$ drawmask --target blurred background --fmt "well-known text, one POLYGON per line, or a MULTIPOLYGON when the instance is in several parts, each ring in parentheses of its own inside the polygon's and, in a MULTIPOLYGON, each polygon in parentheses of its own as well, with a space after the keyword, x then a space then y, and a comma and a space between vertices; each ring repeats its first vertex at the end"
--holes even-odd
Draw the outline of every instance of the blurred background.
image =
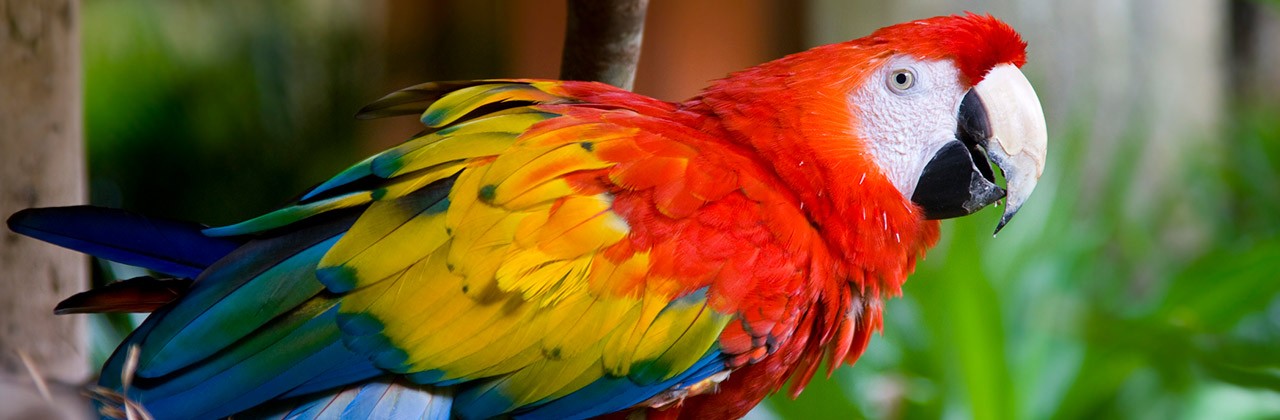
MULTIPOLYGON (((712 78, 809 47, 859 37, 890 23, 967 10, 995 15, 1014 25, 1031 44, 1025 71, 1042 98, 1050 130, 1050 160, 1038 191, 998 239, 990 236, 998 211, 944 223, 942 240, 907 284, 904 296, 888 303, 884 330, 856 366, 838 370, 829 380, 816 379, 797 401, 775 396, 751 415, 757 418, 1108 418, 1173 419, 1280 418, 1280 3, 1272 1, 1154 0, 1081 1, 1063 0, 848 0, 651 0, 635 91, 662 99, 679 100, 693 95, 712 78)), ((557 76, 565 17, 563 0, 195 1, 83 0, 80 9, 89 194, 93 203, 216 225, 231 223, 268 211, 348 165, 417 131, 414 119, 355 121, 354 110, 388 92, 427 80, 557 76)), ((93 357, 100 362, 137 319, 98 318, 91 322, 93 357)), ((96 279, 130 275, 128 269, 99 264, 96 279)))

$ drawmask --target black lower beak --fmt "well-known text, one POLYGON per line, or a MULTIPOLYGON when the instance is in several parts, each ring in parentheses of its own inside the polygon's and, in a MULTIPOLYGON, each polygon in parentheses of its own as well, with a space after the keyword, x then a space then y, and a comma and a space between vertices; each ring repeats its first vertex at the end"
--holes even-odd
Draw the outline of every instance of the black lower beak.
POLYGON ((984 149, 986 141, 990 134, 990 128, 985 108, 977 94, 971 90, 962 100, 958 116, 957 141, 949 142, 941 148, 923 170, 911 200, 921 207, 927 219, 945 219, 971 214, 995 202, 1005 196, 1005 190, 995 184, 992 170, 985 157, 984 149))
POLYGON ((975 212, 995 202, 1005 196, 1005 191, 983 175, 976 166, 967 147, 959 142, 951 142, 944 146, 926 166, 917 184, 912 200, 923 209, 927 219, 943 219, 964 216, 975 212))

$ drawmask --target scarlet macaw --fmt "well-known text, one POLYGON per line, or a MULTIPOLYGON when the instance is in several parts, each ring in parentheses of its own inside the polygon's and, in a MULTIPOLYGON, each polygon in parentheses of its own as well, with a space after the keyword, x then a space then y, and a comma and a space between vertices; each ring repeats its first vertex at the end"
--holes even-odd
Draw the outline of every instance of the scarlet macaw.
POLYGON ((30 209, 9 219, 12 230, 89 253, 195 281, 140 279, 78 296, 64 304, 62 311, 155 309, 103 368, 101 385, 126 396, 159 418, 278 417, 580 418, 641 412, 657 417, 728 418, 741 416, 790 378, 798 394, 826 356, 833 366, 855 362, 880 324, 883 301, 897 294, 918 257, 938 240, 938 219, 966 215, 1007 197, 1001 227, 1019 210, 1044 170, 1046 130, 1038 98, 1020 70, 1026 45, 1013 29, 993 17, 970 14, 932 18, 885 27, 862 39, 815 48, 732 74, 686 102, 668 103, 597 83, 542 80, 493 80, 420 84, 389 95, 362 110, 361 117, 418 114, 427 131, 411 140, 353 165, 280 210, 231 226, 212 228, 93 207, 30 209), (1008 191, 997 186, 987 158, 1003 169, 1008 191))

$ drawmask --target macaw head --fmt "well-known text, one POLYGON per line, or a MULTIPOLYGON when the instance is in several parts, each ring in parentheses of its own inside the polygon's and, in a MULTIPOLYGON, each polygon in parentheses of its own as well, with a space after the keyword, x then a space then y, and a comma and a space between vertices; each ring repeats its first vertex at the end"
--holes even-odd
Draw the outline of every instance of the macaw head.
POLYGON ((868 44, 882 48, 880 64, 870 75, 870 80, 854 91, 853 101, 877 105, 856 108, 854 112, 870 154, 898 189, 923 209, 927 218, 938 219, 968 215, 1007 196, 1007 205, 996 231, 1003 227, 1025 202, 1043 172, 1047 137, 1046 126, 1038 96, 1019 68, 1025 61, 1026 44, 1012 28, 991 16, 972 15, 940 17, 886 27, 872 34, 868 44), (988 159, 1003 171, 1007 190, 996 185, 988 159))
POLYGON ((1012 218, 1033 190, 1044 169, 1047 134, 1043 114, 1037 95, 1019 68, 1025 61, 1026 44, 1010 26, 990 16, 971 14, 960 16, 943 16, 888 26, 860 39, 815 48, 731 76, 712 88, 741 93, 751 89, 778 98, 765 110, 716 105, 718 113, 758 120, 764 119, 783 130, 802 133, 782 143, 760 138, 747 140, 770 159, 782 175, 794 183, 808 183, 819 191, 831 191, 829 200, 835 200, 842 185, 854 183, 865 184, 869 173, 876 183, 889 185, 921 210, 925 219, 943 219, 971 214, 1006 197, 1007 205, 996 232, 1012 218), (996 184, 991 162, 1002 171, 1006 181, 1004 189, 996 184), (811 169, 796 169, 809 163, 811 169))

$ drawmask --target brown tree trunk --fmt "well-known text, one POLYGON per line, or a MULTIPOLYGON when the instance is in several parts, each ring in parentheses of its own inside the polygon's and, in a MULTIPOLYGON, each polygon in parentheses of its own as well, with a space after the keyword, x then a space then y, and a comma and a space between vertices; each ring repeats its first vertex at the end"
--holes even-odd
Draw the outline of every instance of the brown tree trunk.
POLYGON ((1274 41, 1280 38, 1280 3, 1268 3, 1249 0, 1232 0, 1231 5, 1230 25, 1231 37, 1230 63, 1231 67, 1230 81, 1227 85, 1237 105, 1262 105, 1275 106, 1280 105, 1280 70, 1280 44, 1274 41))
MULTIPOLYGON (((82 141, 78 0, 0 0, 0 205, 0 218, 27 207, 81 204, 85 196, 85 170, 82 141)), ((86 258, 78 254, 3 230, 0 234, 0 418, 86 418, 85 404, 75 388, 89 377, 85 325, 83 317, 55 317, 51 310, 61 297, 87 288, 86 258)))

